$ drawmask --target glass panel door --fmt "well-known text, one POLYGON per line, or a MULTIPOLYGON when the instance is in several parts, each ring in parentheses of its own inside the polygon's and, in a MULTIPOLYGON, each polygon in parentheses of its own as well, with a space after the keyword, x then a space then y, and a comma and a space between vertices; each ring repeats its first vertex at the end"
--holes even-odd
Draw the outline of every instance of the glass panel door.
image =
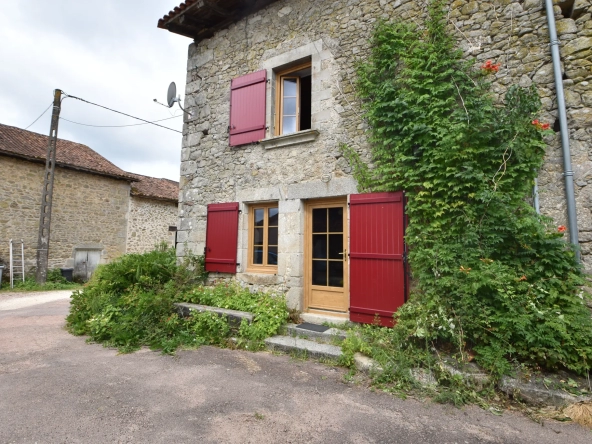
POLYGON ((347 206, 345 198, 337 198, 325 201, 309 202, 306 207, 307 221, 305 236, 306 240, 305 259, 305 277, 306 281, 305 310, 315 310, 330 311, 336 313, 346 313, 349 307, 347 255, 347 206))

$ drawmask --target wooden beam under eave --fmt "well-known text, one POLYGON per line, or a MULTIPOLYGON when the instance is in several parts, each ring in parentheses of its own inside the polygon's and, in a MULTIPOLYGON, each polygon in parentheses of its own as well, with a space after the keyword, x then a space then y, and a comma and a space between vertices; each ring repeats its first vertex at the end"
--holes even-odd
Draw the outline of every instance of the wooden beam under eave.
POLYGON ((188 26, 180 25, 175 23, 171 23, 166 25, 166 29, 170 32, 185 36, 194 39, 198 39, 199 37, 200 29, 192 26, 188 26))

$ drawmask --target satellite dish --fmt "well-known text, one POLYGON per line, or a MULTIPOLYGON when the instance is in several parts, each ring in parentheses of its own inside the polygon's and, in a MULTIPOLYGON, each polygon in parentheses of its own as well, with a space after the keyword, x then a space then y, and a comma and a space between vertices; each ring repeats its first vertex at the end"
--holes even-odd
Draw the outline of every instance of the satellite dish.
MULTIPOLYGON (((181 100, 180 96, 176 97, 177 92, 176 90, 176 86, 175 82, 171 82, 168 88, 167 96, 167 100, 168 108, 172 108, 175 102, 176 102, 184 113, 189 114, 187 115, 192 116, 190 112, 185 110, 181 105, 181 100)), ((154 102, 166 107, 166 105, 160 102, 156 99, 154 99, 154 102)))
POLYGON ((176 98, 176 86, 175 82, 171 82, 168 88, 167 99, 167 101, 169 108, 173 106, 175 102, 177 102, 180 100, 176 98))

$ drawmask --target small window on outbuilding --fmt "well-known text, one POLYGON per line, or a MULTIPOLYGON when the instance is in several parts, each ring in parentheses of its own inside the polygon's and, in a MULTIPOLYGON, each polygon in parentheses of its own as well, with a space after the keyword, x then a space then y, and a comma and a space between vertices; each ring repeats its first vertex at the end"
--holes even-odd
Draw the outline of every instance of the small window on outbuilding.
POLYGON ((283 135, 305 130, 311 129, 311 109, 312 77, 311 62, 307 62, 276 73, 276 135, 283 135))

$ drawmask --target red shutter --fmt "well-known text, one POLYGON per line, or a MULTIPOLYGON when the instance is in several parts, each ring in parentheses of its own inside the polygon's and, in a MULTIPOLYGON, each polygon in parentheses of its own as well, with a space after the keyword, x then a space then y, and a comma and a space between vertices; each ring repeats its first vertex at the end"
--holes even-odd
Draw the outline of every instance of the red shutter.
POLYGON ((237 257, 238 223, 239 203, 232 203, 208 204, 206 239, 205 262, 206 271, 228 273, 236 273, 237 257))
POLYGON ((377 316, 382 326, 393 326, 393 313, 405 302, 406 288, 404 259, 404 197, 402 192, 390 192, 388 193, 371 193, 350 196, 350 319, 355 322, 374 323, 377 316))
POLYGON ((266 126, 266 70, 262 70, 232 80, 231 85, 229 142, 230 146, 235 146, 257 142, 265 138, 266 126))

